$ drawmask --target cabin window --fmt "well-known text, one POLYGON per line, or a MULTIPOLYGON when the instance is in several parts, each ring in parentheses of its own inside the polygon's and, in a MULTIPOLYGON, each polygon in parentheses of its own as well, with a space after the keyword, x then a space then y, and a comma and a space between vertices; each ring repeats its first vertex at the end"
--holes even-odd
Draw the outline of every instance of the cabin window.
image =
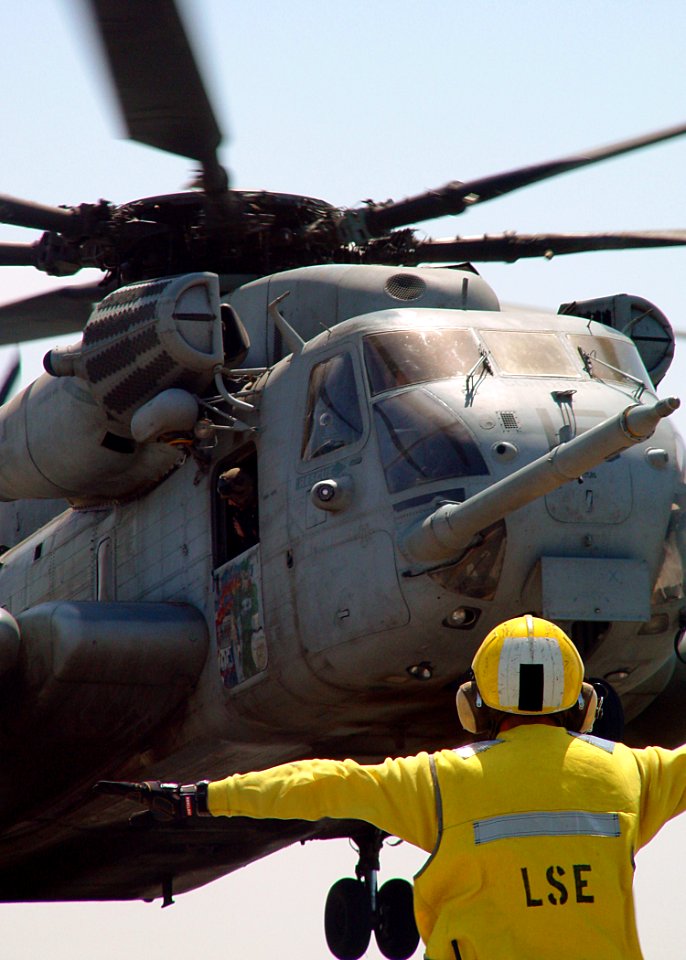
POLYGON ((96 599, 101 602, 112 601, 116 599, 114 553, 112 540, 109 536, 104 538, 97 544, 96 559, 96 599))
POLYGON ((483 339, 500 372, 505 375, 563 377, 579 378, 581 374, 579 366, 568 352, 559 336, 553 332, 538 332, 492 330, 479 332, 483 339))
POLYGON ((458 419, 453 411, 425 388, 417 388, 380 400, 375 404, 374 413, 381 458, 389 492, 395 493, 423 483, 458 477, 488 474, 487 467, 474 439, 464 423, 458 419))
POLYGON ((364 348, 365 362, 372 395, 377 394, 412 384, 467 375, 479 361, 480 355, 478 346, 471 332, 466 329, 399 330, 370 335, 364 338, 364 348))
POLYGON ((310 375, 306 416, 301 452, 302 459, 309 460, 322 456, 330 452, 354 443, 363 436, 363 423, 355 380, 352 358, 347 352, 324 360, 313 367, 310 375))

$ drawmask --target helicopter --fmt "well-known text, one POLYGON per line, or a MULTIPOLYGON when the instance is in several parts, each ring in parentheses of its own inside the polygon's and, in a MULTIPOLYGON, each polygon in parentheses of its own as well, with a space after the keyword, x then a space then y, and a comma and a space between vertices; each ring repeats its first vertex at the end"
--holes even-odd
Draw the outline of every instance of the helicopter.
MULTIPOLYGON (((41 811, 18 814, 7 791, 6 899, 171 895, 294 839, 333 832, 331 826, 269 825, 237 839, 224 824, 189 839, 159 825, 131 833, 121 803, 90 798, 85 785, 100 776, 168 774, 190 778, 312 753, 373 757, 445 742, 452 690, 485 630, 514 604, 550 613, 569 625, 593 670, 614 681, 630 719, 668 683, 680 621, 680 580, 661 581, 658 607, 644 604, 659 568, 680 569, 678 548, 663 562, 665 534, 679 547, 677 445, 667 425, 655 423, 651 450, 602 449, 593 465, 576 460, 558 494, 538 486, 533 503, 488 516, 441 551, 423 532, 502 479, 630 409, 656 406, 655 390, 674 345, 666 318, 640 298, 609 297, 546 317, 500 310, 496 295, 471 267, 429 270, 412 264, 439 254, 449 262, 511 255, 520 238, 472 244, 419 242, 390 220, 436 209, 438 191, 405 206, 372 205, 347 213, 310 198, 251 193, 226 196, 214 156, 204 159, 204 192, 72 210, 38 208, 5 198, 3 217, 45 231, 38 244, 6 247, 3 256, 59 274, 95 264, 107 270, 105 285, 0 310, 7 343, 29 334, 28 312, 84 335, 75 349, 50 353, 48 375, 3 410, 2 494, 7 503, 0 593, 5 609, 3 655, 12 713, 6 749, 22 729, 24 751, 56 787, 50 804, 63 826, 37 827, 41 811), (217 476, 234 465, 253 474, 259 487, 260 545, 241 551, 216 492, 217 476), (613 501, 635 498, 635 514, 654 510, 658 536, 637 559, 634 528, 613 501), (554 583, 560 578, 576 577, 583 595, 573 611, 560 609, 554 583), (583 608, 592 586, 611 572, 624 575, 613 595, 595 593, 594 610, 583 608), (68 429, 77 436, 58 459, 49 438, 68 429), (551 418, 543 431, 528 411, 532 398, 551 418), (527 572, 501 586, 505 564, 527 572), (132 848, 143 862, 139 881, 132 879, 132 848), (80 849, 80 824, 89 824, 88 850, 80 849), (645 664, 640 637, 650 636, 651 660, 645 664), (627 619, 627 599, 644 598, 627 619), (557 367, 530 369, 543 356, 557 367), (551 543, 542 552, 539 526, 551 543), (435 637, 422 626, 435 617, 435 637), (637 343, 654 349, 641 359, 637 343), (441 424, 430 436, 421 425, 441 424)), ((503 183, 447 190, 441 201, 459 204, 503 183)), ((162 4, 155 18, 157 32, 177 24, 172 5, 162 4)), ((563 252, 566 241, 546 237, 537 250, 563 252)), ((9 768, 31 782, 22 756, 9 768)), ((190 118, 208 114, 194 102, 190 118)))

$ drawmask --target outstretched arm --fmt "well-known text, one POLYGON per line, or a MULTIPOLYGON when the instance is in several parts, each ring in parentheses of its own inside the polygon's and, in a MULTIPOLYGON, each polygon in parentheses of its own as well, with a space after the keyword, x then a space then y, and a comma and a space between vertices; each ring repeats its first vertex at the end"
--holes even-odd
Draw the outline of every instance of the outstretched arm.
POLYGON ((638 766, 642 784, 641 801, 641 812, 639 830, 639 848, 646 844, 669 819, 686 811, 686 745, 674 750, 652 747, 632 751, 638 766))
POLYGON ((407 758, 389 759, 378 765, 361 765, 352 760, 303 760, 277 766, 264 771, 229 776, 224 780, 181 785, 173 782, 147 781, 142 782, 100 781, 94 786, 95 792, 125 796, 142 804, 161 817, 183 820, 191 816, 241 816, 259 818, 319 820, 326 817, 364 820, 429 852, 434 848, 438 834, 437 800, 430 757, 426 753, 407 758))
POLYGON ((285 764, 260 772, 239 774, 208 784, 208 806, 211 814, 263 818, 318 820, 324 817, 362 819, 427 851, 433 849, 438 829, 434 789, 428 754, 421 754, 415 757, 391 759, 376 765, 361 765, 353 761, 309 760, 285 764))

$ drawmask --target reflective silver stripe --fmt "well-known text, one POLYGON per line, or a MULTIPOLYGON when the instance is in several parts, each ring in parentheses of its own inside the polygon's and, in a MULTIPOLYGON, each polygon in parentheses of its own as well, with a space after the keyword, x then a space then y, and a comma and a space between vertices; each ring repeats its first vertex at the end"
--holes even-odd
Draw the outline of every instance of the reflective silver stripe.
POLYGON ((434 756, 430 756, 429 760, 435 799, 435 807, 437 823, 437 838, 435 847, 437 848, 441 841, 443 830, 443 812, 442 797, 435 758, 434 756))
POLYGON ((437 837, 431 854, 419 870, 414 876, 415 880, 423 873, 432 862, 438 852, 439 847, 441 843, 444 823, 442 798, 438 773, 436 766, 435 755, 430 755, 429 761, 435 800, 435 808, 437 824, 437 837))
POLYGON ((473 822, 475 844, 482 844, 502 839, 539 836, 569 836, 580 835, 606 837, 620 837, 619 815, 612 813, 594 813, 582 811, 556 811, 552 812, 529 812, 496 817, 473 822))
POLYGON ((569 735, 586 742, 592 745, 600 748, 611 754, 613 753, 616 745, 615 742, 606 740, 589 734, 583 734, 572 731, 567 731, 569 735))
POLYGON ((487 741, 481 741, 455 748, 452 752, 464 759, 468 759, 504 742, 498 739, 487 741))

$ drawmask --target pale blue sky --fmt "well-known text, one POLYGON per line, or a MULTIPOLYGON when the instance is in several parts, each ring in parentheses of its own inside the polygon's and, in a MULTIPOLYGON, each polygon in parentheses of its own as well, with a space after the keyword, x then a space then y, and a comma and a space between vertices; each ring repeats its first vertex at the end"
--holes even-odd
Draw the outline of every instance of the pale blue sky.
MULTIPOLYGON (((686 7, 680 0, 577 0, 573 3, 550 0, 413 0, 291 0, 290 4, 195 0, 185 5, 198 46, 204 50, 217 110, 232 138, 224 153, 236 185, 314 195, 344 205, 408 195, 433 186, 563 155, 685 121, 686 62, 683 55, 686 7)), ((0 5, 0 81, 3 87, 0 191, 53 204, 109 199, 117 202, 180 189, 190 179, 188 162, 114 139, 120 129, 79 14, 79 0, 7 1, 0 5)), ((319 960, 327 955, 321 931, 323 900, 330 883, 353 870, 354 857, 344 844, 308 844, 249 868, 202 891, 182 897, 171 911, 145 905, 0 906, 4 958, 119 959, 125 950, 142 949, 148 960, 161 960, 186 947, 206 958, 319 960)), ((482 205, 459 219, 425 226, 436 236, 517 230, 521 232, 686 227, 686 138, 482 205)), ((482 272, 503 299, 556 309, 560 302, 622 291, 650 298, 683 330, 686 250, 585 255, 511 266, 484 266, 482 272)), ((682 960, 685 928, 680 900, 686 844, 686 822, 670 826, 639 859, 637 890, 644 950, 648 960, 682 960)), ((60 282, 19 269, 2 272, 0 296, 5 302, 60 282)), ((403 849, 387 853, 383 877, 410 872, 421 860, 403 849)), ((678 359, 661 393, 683 390, 685 362, 678 359)), ((35 371, 46 345, 24 350, 26 372, 35 371)), ((0 226, 0 240, 33 238, 28 232, 0 226)))

